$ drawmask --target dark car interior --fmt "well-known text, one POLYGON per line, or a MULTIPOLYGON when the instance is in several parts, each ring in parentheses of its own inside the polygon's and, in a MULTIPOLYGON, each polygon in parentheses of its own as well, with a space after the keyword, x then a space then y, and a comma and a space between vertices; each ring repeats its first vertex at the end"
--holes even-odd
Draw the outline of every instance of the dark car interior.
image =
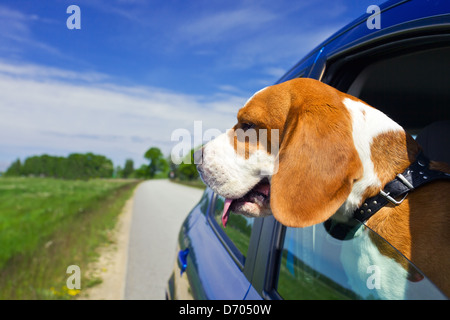
POLYGON ((408 48, 402 51, 388 50, 367 56, 363 59, 347 59, 352 61, 351 71, 333 84, 339 89, 359 98, 378 109, 382 111, 405 128, 412 136, 417 136, 417 140, 422 146, 426 155, 431 159, 450 163, 450 46, 448 43, 441 46, 408 48))
POLYGON ((368 66, 359 74, 348 90, 349 94, 356 96, 383 111, 406 128, 413 132, 438 119, 444 119, 449 117, 450 113, 448 106, 450 93, 448 87, 450 80, 450 47, 441 48, 415 52, 379 61, 368 66), (443 64, 447 60, 449 64, 443 64))

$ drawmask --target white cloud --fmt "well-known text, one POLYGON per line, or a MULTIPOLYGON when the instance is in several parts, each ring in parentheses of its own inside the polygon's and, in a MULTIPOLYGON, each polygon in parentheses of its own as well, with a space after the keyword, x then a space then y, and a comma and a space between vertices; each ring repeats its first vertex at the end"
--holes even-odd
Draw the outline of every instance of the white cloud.
POLYGON ((30 64, 11 64, 7 62, 0 60, 0 74, 13 76, 17 76, 25 78, 34 79, 51 79, 55 80, 57 79, 64 80, 77 81, 76 80, 88 82, 95 82, 107 80, 110 76, 96 72, 77 72, 50 67, 46 67, 44 68, 36 65, 30 64))
POLYGON ((193 132, 194 121, 202 120, 203 129, 216 128, 222 131, 234 125, 237 111, 248 98, 225 94, 208 97, 181 94, 157 88, 145 87, 128 87, 93 80, 104 79, 100 74, 80 73, 35 65, 19 66, 1 62, 0 67, 0 88, 2 95, 0 102, 0 163, 10 162, 19 157, 24 157, 43 153, 64 155, 73 152, 94 152, 108 156, 118 165, 123 165, 126 158, 133 158, 136 163, 142 163, 144 153, 150 146, 158 146, 167 155, 177 142, 171 142, 171 134, 175 129, 184 128, 193 132))

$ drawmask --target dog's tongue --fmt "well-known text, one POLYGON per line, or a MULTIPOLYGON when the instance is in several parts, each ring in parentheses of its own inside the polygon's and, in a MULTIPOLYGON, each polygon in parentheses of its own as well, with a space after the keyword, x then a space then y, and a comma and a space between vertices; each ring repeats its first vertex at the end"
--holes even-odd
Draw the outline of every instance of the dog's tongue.
MULTIPOLYGON (((222 219, 222 223, 225 229, 230 213, 230 207, 233 201, 233 199, 225 199, 223 212, 222 219)), ((269 196, 270 190, 270 185, 268 184, 258 184, 258 185, 254 187, 253 191, 257 191, 257 192, 261 193, 267 197, 269 196)))
POLYGON ((234 199, 225 199, 223 212, 222 219, 222 223, 225 229, 230 213, 230 206, 233 200, 234 199))

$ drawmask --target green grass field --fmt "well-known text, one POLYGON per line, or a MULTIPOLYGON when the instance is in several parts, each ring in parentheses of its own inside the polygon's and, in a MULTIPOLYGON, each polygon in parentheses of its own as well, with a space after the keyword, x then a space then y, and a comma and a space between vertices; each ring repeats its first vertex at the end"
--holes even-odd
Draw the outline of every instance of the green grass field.
POLYGON ((44 178, 0 178, 0 299, 70 299, 78 293, 65 287, 66 281, 70 275, 65 273, 69 265, 77 265, 81 268, 82 288, 99 281, 85 278, 83 272, 87 267, 88 263, 96 258, 96 248, 110 241, 109 232, 114 226, 125 202, 131 195, 138 181, 96 179, 87 181, 63 180, 44 178))

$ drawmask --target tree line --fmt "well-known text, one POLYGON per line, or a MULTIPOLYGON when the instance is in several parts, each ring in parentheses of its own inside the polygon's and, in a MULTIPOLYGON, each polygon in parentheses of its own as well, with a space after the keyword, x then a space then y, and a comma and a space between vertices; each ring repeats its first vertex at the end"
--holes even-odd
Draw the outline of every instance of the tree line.
POLYGON ((110 178, 113 174, 114 169, 112 161, 104 156, 91 153, 82 154, 78 153, 74 153, 66 157, 46 155, 28 157, 22 162, 18 159, 10 165, 4 174, 6 176, 29 176, 50 177, 68 179, 110 178))
POLYGON ((73 153, 66 157, 46 155, 34 156, 26 158, 23 162, 19 159, 13 162, 3 174, 5 177, 26 176, 49 177, 67 179, 115 178, 133 178, 138 179, 173 178, 191 181, 199 179, 199 175, 193 162, 193 150, 186 156, 186 160, 190 157, 191 161, 184 161, 178 165, 174 164, 170 157, 165 157, 159 148, 155 147, 151 147, 145 152, 144 157, 148 162, 148 164, 143 164, 138 168, 134 168, 134 163, 132 159, 127 159, 123 167, 120 166, 114 167, 113 162, 105 156, 91 153, 82 154, 78 153, 73 153))

